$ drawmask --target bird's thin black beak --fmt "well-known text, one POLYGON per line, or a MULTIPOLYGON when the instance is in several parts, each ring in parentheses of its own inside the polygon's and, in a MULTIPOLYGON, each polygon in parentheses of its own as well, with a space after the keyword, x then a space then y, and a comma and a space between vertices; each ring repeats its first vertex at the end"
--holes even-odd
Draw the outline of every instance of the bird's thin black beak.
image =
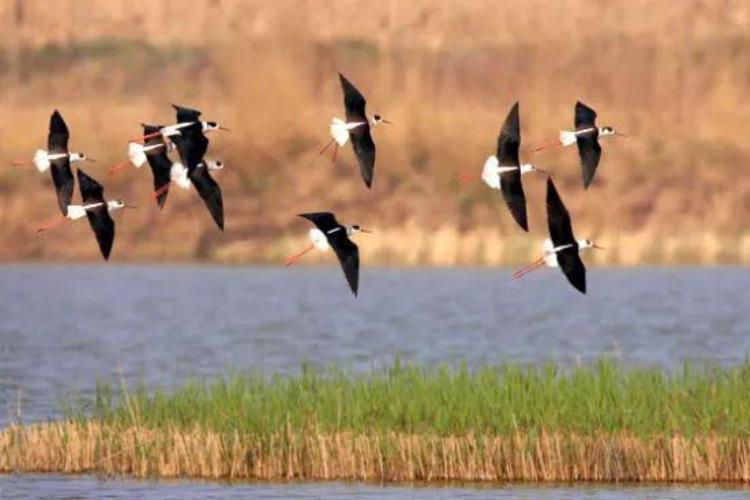
POLYGON ((231 131, 231 129, 221 126, 219 126, 218 129, 224 131, 231 131))
POLYGON ((541 169, 537 167, 535 170, 535 171, 544 175, 550 176, 549 172, 543 169, 541 169))
POLYGON ((629 138, 629 136, 625 134, 619 132, 615 132, 614 135, 625 138, 629 138))
POLYGON ((607 248, 598 245, 596 244, 592 244, 592 248, 601 250, 605 250, 607 248))
POLYGON ((125 203, 124 208, 132 209, 136 209, 139 208, 135 205, 126 204, 125 203))
POLYGON ((372 234, 372 231, 367 229, 362 228, 361 227, 360 232, 371 234, 372 234))
POLYGON ((85 158, 84 161, 92 162, 96 162, 98 161, 92 158, 85 158))
POLYGON ((381 122, 385 124, 393 125, 393 122, 390 121, 385 119, 381 119, 381 122))

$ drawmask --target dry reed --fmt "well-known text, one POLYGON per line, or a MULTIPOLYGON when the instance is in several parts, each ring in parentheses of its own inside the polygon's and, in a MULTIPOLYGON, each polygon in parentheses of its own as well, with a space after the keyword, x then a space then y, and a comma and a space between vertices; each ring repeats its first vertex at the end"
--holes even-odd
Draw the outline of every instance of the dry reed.
POLYGON ((212 479, 281 479, 396 481, 513 481, 688 482, 750 482, 750 439, 743 437, 697 436, 690 438, 678 436, 639 437, 623 433, 586 436, 560 432, 520 433, 510 436, 476 435, 452 436, 424 435, 389 432, 372 434, 349 432, 322 433, 314 427, 302 430, 288 428, 263 438, 233 433, 223 434, 201 427, 157 429, 112 426, 93 421, 83 423, 69 421, 28 426, 11 426, 0 432, 0 472, 94 473, 158 478, 185 477, 212 479))

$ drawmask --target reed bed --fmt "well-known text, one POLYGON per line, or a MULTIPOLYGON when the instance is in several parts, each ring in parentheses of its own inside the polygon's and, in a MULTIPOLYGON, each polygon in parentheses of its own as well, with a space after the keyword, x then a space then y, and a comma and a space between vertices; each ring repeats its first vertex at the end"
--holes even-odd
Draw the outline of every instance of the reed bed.
POLYGON ((125 474, 140 477, 185 477, 255 479, 346 479, 388 481, 621 481, 750 482, 750 361, 735 367, 698 367, 687 363, 679 372, 668 374, 656 369, 627 370, 610 361, 564 370, 552 365, 540 368, 508 366, 470 370, 466 368, 427 368, 395 362, 393 366, 357 376, 335 369, 319 370, 307 367, 293 377, 265 377, 258 374, 238 374, 212 382, 191 382, 169 394, 141 389, 131 393, 102 385, 87 410, 59 422, 9 426, 0 432, 0 471, 125 474))

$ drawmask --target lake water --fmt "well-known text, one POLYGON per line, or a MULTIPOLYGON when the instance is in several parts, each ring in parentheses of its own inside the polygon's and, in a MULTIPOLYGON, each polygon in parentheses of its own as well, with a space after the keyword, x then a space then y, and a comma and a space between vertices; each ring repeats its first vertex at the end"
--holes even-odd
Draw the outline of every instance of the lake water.
MULTIPOLYGON (((352 297, 338 268, 299 268, 295 269, 175 266, 43 266, 0 266, 0 426, 20 416, 24 423, 58 417, 62 397, 91 397, 97 379, 116 382, 122 376, 129 385, 170 388, 190 377, 212 377, 234 369, 260 369, 268 373, 295 373, 304 361, 320 365, 335 363, 350 370, 367 370, 392 361, 395 355, 419 362, 484 364, 557 362, 568 365, 610 355, 629 365, 678 368, 685 359, 731 364, 743 361, 750 349, 750 270, 740 268, 596 269, 589 272, 589 294, 584 297, 567 285, 559 270, 547 270, 514 282, 506 269, 363 269, 358 300, 352 297)), ((217 484, 130 482, 48 476, 0 476, 0 498, 13 489, 23 492, 68 490, 72 496, 93 486, 113 495, 200 497, 225 494, 241 496, 431 496, 536 496, 535 489, 398 489, 355 484, 226 486, 217 484)), ((553 498, 593 497, 620 498, 628 489, 544 488, 553 498)), ((727 490, 635 489, 631 494, 687 498, 736 493, 727 490)))

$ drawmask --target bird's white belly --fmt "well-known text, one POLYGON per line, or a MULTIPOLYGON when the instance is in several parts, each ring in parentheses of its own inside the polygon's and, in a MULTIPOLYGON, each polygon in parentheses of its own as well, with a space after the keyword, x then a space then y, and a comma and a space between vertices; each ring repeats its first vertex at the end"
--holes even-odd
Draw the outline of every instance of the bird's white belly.
POLYGON ((498 169, 498 161, 495 155, 488 157, 484 164, 481 176, 481 178, 490 188, 495 189, 500 189, 500 179, 498 169))
POLYGON ((314 247, 318 250, 323 251, 327 251, 330 247, 327 238, 323 232, 316 228, 311 228, 309 232, 309 238, 314 247))
POLYGON ((349 129, 346 122, 338 118, 333 118, 330 127, 330 131, 331 135, 336 142, 340 146, 344 146, 348 142, 349 138, 349 129))
POLYGON ((81 218, 86 215, 86 210, 83 206, 79 205, 68 205, 67 210, 66 217, 71 220, 76 220, 81 218))
POLYGON ((130 161, 136 168, 140 168, 142 165, 146 163, 147 159, 145 152, 145 147, 138 143, 134 142, 130 142, 128 148, 128 156, 130 161))
POLYGON ((172 166, 170 172, 170 176, 171 180, 181 188, 185 189, 189 189, 190 185, 190 181, 188 177, 188 172, 186 168, 179 162, 175 162, 172 166))

